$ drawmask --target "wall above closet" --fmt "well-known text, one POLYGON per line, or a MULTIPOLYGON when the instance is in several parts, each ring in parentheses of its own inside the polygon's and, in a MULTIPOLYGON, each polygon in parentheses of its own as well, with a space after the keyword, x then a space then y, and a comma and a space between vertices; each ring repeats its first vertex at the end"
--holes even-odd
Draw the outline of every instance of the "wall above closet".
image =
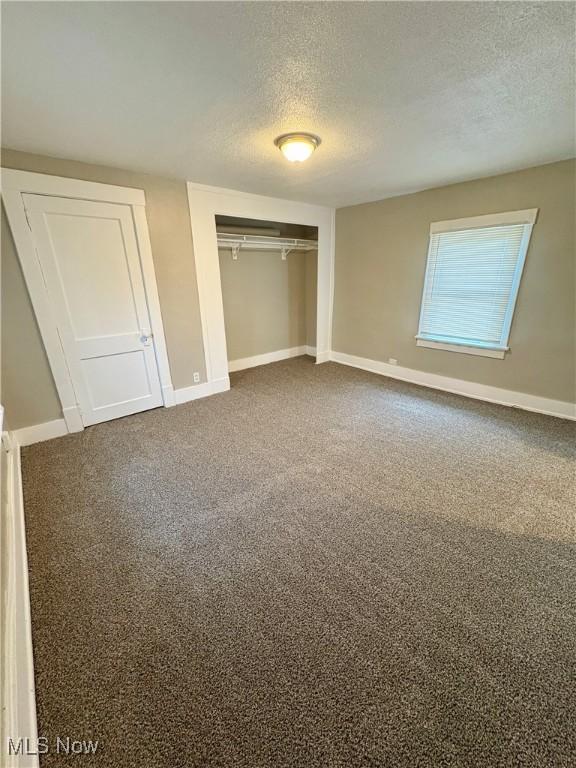
POLYGON ((243 234, 255 234, 265 236, 295 238, 313 240, 317 241, 318 237, 318 232, 317 227, 293 223, 249 218, 220 215, 215 216, 217 233, 243 234))
POLYGON ((298 225, 288 223, 220 216, 216 216, 216 222, 218 245, 219 249, 230 249, 233 259, 236 260, 241 249, 253 251, 258 250, 279 252, 284 260, 291 251, 308 251, 317 250, 317 228, 298 225))

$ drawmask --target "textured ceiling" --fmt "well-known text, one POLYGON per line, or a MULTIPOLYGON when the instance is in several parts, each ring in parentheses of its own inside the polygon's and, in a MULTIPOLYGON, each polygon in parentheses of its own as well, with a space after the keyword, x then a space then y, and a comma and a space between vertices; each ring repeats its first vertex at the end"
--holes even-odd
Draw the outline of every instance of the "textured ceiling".
POLYGON ((3 145, 11 148, 178 177, 204 183, 323 204, 341 206, 562 159, 574 155, 574 3, 478 2, 301 3, 153 2, 3 2, 2 12, 3 145), (272 143, 276 134, 301 129, 320 134, 324 143, 304 166, 288 164, 272 143))

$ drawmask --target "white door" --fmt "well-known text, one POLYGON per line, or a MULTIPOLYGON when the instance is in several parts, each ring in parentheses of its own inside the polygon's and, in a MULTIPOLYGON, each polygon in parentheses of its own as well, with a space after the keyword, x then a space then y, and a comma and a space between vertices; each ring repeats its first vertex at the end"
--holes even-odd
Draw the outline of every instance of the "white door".
POLYGON ((27 194, 23 198, 47 291, 81 413, 86 426, 163 405, 163 401, 140 260, 131 207, 127 205, 27 194))

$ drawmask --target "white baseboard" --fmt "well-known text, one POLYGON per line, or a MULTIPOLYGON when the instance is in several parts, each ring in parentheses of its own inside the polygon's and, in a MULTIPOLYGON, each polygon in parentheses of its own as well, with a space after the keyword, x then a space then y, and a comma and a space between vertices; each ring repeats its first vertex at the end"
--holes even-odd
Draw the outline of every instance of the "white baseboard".
POLYGON ((4 671, 1 691, 0 764, 14 768, 38 768, 38 755, 29 754, 8 755, 8 738, 17 746, 19 739, 24 739, 23 752, 29 744, 30 751, 35 750, 37 742, 37 729, 28 574, 19 447, 12 434, 4 433, 2 437, 1 456, 2 513, 5 534, 2 540, 2 623, 0 630, 1 665, 4 671))
MULTIPOLYGON (((71 432, 80 431, 76 429, 69 429, 65 418, 56 420, 14 430, 11 434, 14 441, 22 447, 69 434, 71 432)), ((165 405, 178 404, 205 397, 230 389, 229 377, 193 386, 174 390, 169 401, 165 405)))
POLYGON ((343 353, 332 351, 329 356, 332 361, 396 379, 476 399, 571 420, 576 420, 576 404, 542 397, 429 373, 343 353))
POLYGON ((316 355, 316 363, 319 364, 327 362, 333 359, 332 357, 332 353, 328 351, 326 352, 317 352, 316 355))
POLYGON ((65 419, 58 419, 56 420, 14 430, 12 436, 19 446, 26 446, 65 435, 69 433, 65 419))
POLYGON ((172 385, 171 384, 167 385, 162 385, 162 392, 164 404, 165 407, 173 407, 176 403, 175 397, 175 393, 172 385))
POLYGON ((314 348, 302 346, 279 350, 250 357, 229 361, 229 371, 234 372, 287 359, 308 354, 312 354, 308 351, 314 348))
MULTIPOLYGON (((63 415, 67 430, 68 433, 81 432, 84 428, 81 412, 79 406, 71 406, 63 409, 63 415)), ((38 440, 34 440, 33 442, 38 442, 38 440)))
POLYGON ((213 381, 174 390, 175 400, 175 404, 182 404, 194 400, 206 397, 226 391, 230 389, 230 383, 229 376, 213 381))
POLYGON ((312 357, 316 357, 316 347, 307 345, 306 347, 305 345, 305 354, 312 357))

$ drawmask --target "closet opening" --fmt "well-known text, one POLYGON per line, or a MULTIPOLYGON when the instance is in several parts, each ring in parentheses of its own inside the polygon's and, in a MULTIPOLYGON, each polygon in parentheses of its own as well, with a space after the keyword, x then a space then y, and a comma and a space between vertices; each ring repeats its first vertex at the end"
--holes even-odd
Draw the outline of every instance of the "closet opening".
POLYGON ((318 279, 318 227, 279 222, 217 215, 215 217, 229 371, 236 371, 302 355, 316 356, 318 279))

